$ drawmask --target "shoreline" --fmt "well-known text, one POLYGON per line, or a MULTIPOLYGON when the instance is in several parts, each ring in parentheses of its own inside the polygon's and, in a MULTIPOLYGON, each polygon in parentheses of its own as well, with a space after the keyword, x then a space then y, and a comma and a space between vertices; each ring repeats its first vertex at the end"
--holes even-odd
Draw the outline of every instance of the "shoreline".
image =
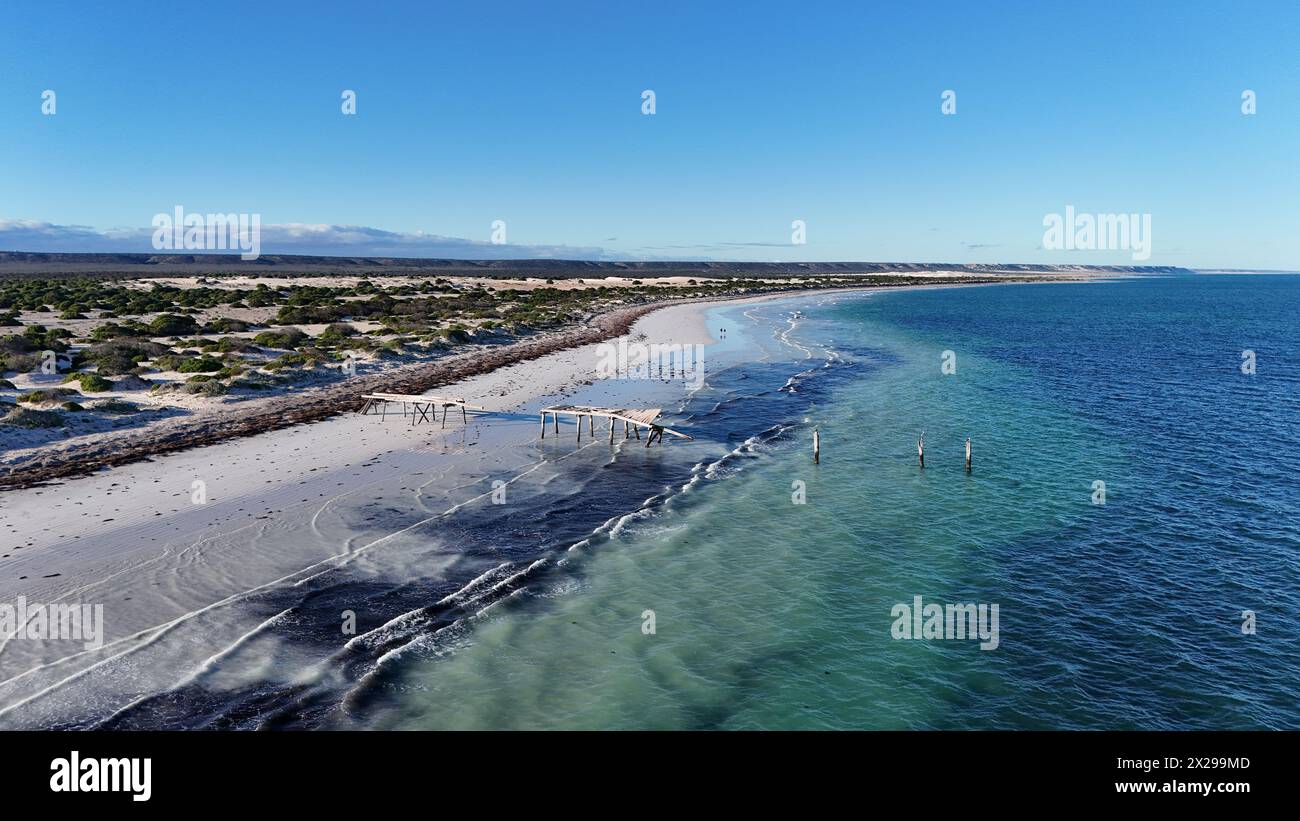
POLYGON ((888 292, 901 290, 1027 284, 1106 281, 1107 280, 1053 278, 999 282, 943 282, 903 285, 852 285, 838 288, 782 289, 746 295, 664 300, 619 308, 594 316, 586 326, 569 327, 496 347, 451 355, 438 361, 405 364, 375 373, 351 377, 338 383, 251 401, 219 406, 196 417, 166 418, 118 433, 107 431, 88 442, 60 442, 34 447, 0 467, 0 492, 45 486, 166 455, 316 422, 360 409, 362 393, 381 392, 418 394, 513 365, 538 360, 548 355, 626 336, 641 318, 669 307, 745 302, 824 293, 888 292))
MULTIPOLYGON (((471 600, 491 591, 474 588, 476 578, 523 569, 493 547, 470 549, 436 524, 468 505, 492 508, 493 479, 507 479, 513 504, 525 505, 569 459, 582 460, 606 449, 603 435, 575 443, 574 426, 565 420, 560 437, 538 441, 537 408, 567 396, 586 404, 670 407, 686 384, 655 379, 596 379, 600 347, 587 343, 490 370, 456 382, 456 386, 500 414, 490 419, 453 420, 445 427, 349 414, 177 452, 49 485, 6 492, 0 525, 9 546, 0 554, 0 601, 105 603, 103 647, 89 651, 65 642, 0 640, 0 728, 48 727, 85 719, 93 724, 149 693, 162 693, 195 681, 240 675, 207 662, 259 642, 275 643, 277 619, 261 608, 284 611, 318 579, 334 573, 364 580, 348 593, 347 604, 363 614, 369 582, 392 578, 393 591, 374 606, 393 607, 388 596, 415 597, 380 620, 428 606, 427 589, 445 583, 471 600), (79 706, 90 697, 106 706, 79 706)), ((695 301, 641 308, 628 331, 645 343, 709 344, 709 302, 695 301)), ((647 451, 640 440, 617 440, 610 456, 654 464, 683 445, 647 451)))
MULTIPOLYGON (((258 659, 282 657, 302 635, 335 635, 334 612, 308 609, 320 618, 290 629, 284 620, 304 611, 316 583, 346 593, 339 603, 362 613, 373 582, 392 587, 375 602, 385 608, 379 624, 364 625, 379 653, 399 649, 406 638, 401 613, 425 613, 432 589, 456 619, 493 605, 539 557, 514 555, 492 541, 462 542, 457 529, 439 526, 469 504, 491 518, 494 488, 509 486, 513 517, 541 522, 575 486, 549 487, 567 459, 582 462, 607 450, 603 435, 575 441, 575 427, 565 422, 560 437, 537 440, 537 408, 558 400, 623 407, 671 407, 686 384, 656 380, 595 379, 600 347, 587 343, 467 376, 455 389, 500 413, 490 420, 453 421, 447 428, 348 414, 281 429, 268 436, 242 436, 73 479, 65 484, 16 490, 5 495, 0 527, 11 546, 0 558, 0 601, 104 603, 110 610, 103 649, 88 652, 58 642, 10 642, 0 635, 0 727, 37 727, 113 715, 144 696, 189 687, 291 687, 301 669, 286 656, 285 679, 258 659), (343 586, 328 577, 336 573, 351 581, 343 586), (81 706, 91 696, 103 706, 81 706)), ((730 345, 713 337, 713 310, 851 291, 850 299, 899 288, 858 288, 774 293, 640 306, 628 329, 633 339, 649 343, 730 345)), ((615 440, 609 458, 629 461, 632 476, 653 477, 653 466, 707 441, 647 451, 640 441, 615 440)), ((754 345, 738 327, 735 343, 754 345)))
POLYGON ((40 447, 0 477, 0 492, 47 485, 55 480, 75 478, 159 456, 320 421, 358 409, 361 405, 360 394, 378 391, 416 394, 522 362, 533 361, 553 353, 626 335, 638 319, 653 311, 676 304, 693 304, 667 300, 621 308, 593 318, 591 327, 566 328, 493 348, 458 354, 433 362, 407 364, 373 374, 353 377, 341 383, 270 397, 253 407, 240 403, 218 408, 195 418, 161 422, 114 436, 100 436, 98 444, 75 446, 76 456, 67 453, 72 447, 40 447))

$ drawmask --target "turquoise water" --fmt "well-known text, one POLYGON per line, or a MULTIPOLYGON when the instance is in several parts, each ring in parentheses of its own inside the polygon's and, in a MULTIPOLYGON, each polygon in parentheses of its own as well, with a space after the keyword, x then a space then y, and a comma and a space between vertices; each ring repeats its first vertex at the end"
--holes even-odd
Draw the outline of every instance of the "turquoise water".
MULTIPOLYGON (((709 386, 681 405, 680 417, 702 441, 664 454, 664 463, 609 463, 658 487, 582 538, 562 537, 552 566, 435 642, 403 650, 339 725, 397 728, 1300 728, 1300 513, 1300 440, 1295 423, 1300 405, 1300 276, 1221 276, 1038 286, 1005 286, 808 297, 715 310, 709 321, 727 340, 711 349, 709 386), (999 646, 985 651, 973 640, 897 640, 891 609, 916 597, 932 603, 998 604, 999 646), (1243 349, 1257 354, 1257 373, 1241 373, 1243 349), (810 460, 813 427, 821 433, 822 464, 810 460), (916 437, 925 430, 926 469, 916 465, 916 437), (973 439, 973 472, 963 469, 963 441, 973 439), (1256 634, 1241 632, 1246 610, 1256 613, 1256 634), (956 373, 941 372, 944 351, 955 353, 956 373), (1105 482, 1105 504, 1095 504, 1097 481, 1105 482)), ((620 476, 582 487, 613 499, 620 476)))

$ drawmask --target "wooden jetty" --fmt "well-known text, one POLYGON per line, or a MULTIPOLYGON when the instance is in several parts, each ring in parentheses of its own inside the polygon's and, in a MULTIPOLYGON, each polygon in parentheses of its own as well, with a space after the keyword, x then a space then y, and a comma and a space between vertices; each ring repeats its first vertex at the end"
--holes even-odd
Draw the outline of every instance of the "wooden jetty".
POLYGON ((422 421, 426 422, 437 421, 437 407, 443 407, 442 427, 445 428, 449 409, 453 407, 459 407, 462 413, 462 420, 467 423, 467 411, 486 412, 485 408, 471 405, 462 399, 423 395, 413 395, 386 393, 362 394, 365 403, 361 410, 362 415, 374 414, 386 418, 389 403, 402 405, 403 416, 407 415, 408 405, 410 409, 411 424, 415 425, 422 421), (434 419, 428 418, 431 411, 434 419))
POLYGON ((657 440, 662 443, 664 432, 681 439, 692 440, 691 436, 656 423, 662 409, 635 409, 564 405, 541 408, 541 438, 545 438, 548 414, 552 416, 555 435, 559 436, 559 419, 561 415, 577 417, 577 441, 581 441, 584 415, 587 419, 589 435, 595 437, 595 417, 609 419, 608 438, 611 444, 614 440, 616 421, 623 421, 625 440, 633 434, 640 441, 639 429, 646 428, 649 432, 645 442, 645 448, 657 440))

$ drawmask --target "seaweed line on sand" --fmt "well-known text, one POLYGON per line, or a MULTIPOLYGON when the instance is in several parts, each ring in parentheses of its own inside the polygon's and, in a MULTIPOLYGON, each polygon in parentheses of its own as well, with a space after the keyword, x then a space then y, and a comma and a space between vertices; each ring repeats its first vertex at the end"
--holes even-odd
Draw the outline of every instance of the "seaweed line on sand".
POLYGON ((520 362, 536 359, 554 352, 607 340, 626 334, 636 320, 650 312, 681 300, 662 301, 618 308, 599 315, 580 327, 572 327, 483 351, 453 355, 436 362, 404 366, 381 373, 354 377, 338 384, 298 394, 286 394, 270 398, 254 409, 246 408, 177 424, 165 430, 147 430, 100 437, 95 443, 14 465, 0 479, 0 490, 33 487, 56 480, 88 475, 110 467, 146 460, 151 457, 320 420, 361 408, 360 394, 377 391, 414 394, 520 362))

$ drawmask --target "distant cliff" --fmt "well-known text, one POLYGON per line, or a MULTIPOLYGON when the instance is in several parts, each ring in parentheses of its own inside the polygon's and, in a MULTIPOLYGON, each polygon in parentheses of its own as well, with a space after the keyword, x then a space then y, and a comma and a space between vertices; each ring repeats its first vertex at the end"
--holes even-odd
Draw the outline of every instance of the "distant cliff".
POLYGON ((866 262, 815 262, 793 263, 698 261, 593 261, 546 259, 491 260, 422 259, 389 257, 337 257, 269 254, 247 262, 235 255, 217 254, 75 253, 0 252, 0 277, 130 276, 137 277, 191 275, 252 274, 263 276, 288 276, 302 274, 415 274, 473 276, 542 276, 553 278, 620 276, 697 276, 722 278, 911 273, 946 271, 982 275, 1042 273, 1078 273, 1102 275, 1108 273, 1161 275, 1194 273, 1187 269, 1169 266, 1120 266, 866 262))

